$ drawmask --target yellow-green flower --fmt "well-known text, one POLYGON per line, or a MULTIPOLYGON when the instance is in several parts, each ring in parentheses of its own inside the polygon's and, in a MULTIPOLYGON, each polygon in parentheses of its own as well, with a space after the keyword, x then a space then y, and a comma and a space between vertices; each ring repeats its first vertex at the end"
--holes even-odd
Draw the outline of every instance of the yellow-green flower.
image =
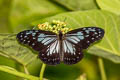
POLYGON ((58 20, 53 20, 52 23, 46 22, 42 24, 38 24, 38 28, 41 30, 51 31, 58 34, 59 31, 62 31, 63 35, 64 34, 69 31, 73 29, 71 29, 66 27, 67 26, 66 23, 58 20))

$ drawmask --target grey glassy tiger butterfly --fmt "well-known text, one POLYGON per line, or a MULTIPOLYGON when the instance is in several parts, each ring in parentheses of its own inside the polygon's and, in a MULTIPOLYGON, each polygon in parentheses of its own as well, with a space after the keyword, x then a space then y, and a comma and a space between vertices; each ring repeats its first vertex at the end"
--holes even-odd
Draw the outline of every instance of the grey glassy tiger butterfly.
POLYGON ((60 64, 60 62, 64 62, 66 64, 75 64, 80 61, 83 57, 83 49, 87 49, 88 48, 90 44, 94 42, 102 39, 104 35, 104 30, 102 28, 94 27, 82 27, 84 28, 80 28, 72 30, 64 34, 60 30, 57 35, 56 33, 50 31, 40 30, 26 30, 21 32, 17 34, 17 40, 21 43, 29 46, 36 51, 40 52, 39 53, 39 57, 45 64, 54 65, 60 64))

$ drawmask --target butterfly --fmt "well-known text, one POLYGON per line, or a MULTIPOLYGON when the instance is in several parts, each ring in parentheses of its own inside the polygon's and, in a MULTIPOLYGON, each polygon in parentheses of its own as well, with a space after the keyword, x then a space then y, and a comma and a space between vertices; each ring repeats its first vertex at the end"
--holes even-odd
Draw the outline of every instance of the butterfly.
POLYGON ((83 49, 87 49, 90 45, 92 43, 102 39, 104 35, 104 29, 96 27, 82 27, 84 28, 80 28, 72 30, 64 34, 63 35, 62 31, 59 31, 58 34, 54 33, 55 32, 40 30, 26 30, 19 33, 18 33, 16 37, 18 41, 22 44, 28 45, 28 46, 32 47, 35 51, 39 52, 38 58, 39 57, 45 64, 52 65, 56 65, 61 63, 59 62, 64 62, 64 64, 68 64, 69 65, 78 63, 83 57, 83 49))

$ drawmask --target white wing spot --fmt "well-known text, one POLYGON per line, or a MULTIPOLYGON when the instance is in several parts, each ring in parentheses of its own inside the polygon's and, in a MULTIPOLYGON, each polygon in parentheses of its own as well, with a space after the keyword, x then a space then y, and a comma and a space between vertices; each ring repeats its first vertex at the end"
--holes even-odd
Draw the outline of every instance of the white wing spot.
POLYGON ((44 56, 43 52, 42 55, 43 56, 44 56))
POLYGON ((33 47, 35 44, 36 43, 32 43, 33 47))
POLYGON ((23 40, 23 38, 20 39, 23 40))
POLYGON ((22 36, 23 35, 19 36, 22 37, 22 36))
POLYGON ((81 29, 84 30, 86 30, 86 28, 81 29))
POLYGON ((46 55, 49 56, 50 54, 49 55, 50 52, 46 55))
POLYGON ((91 39, 94 40, 94 38, 91 39))
POLYGON ((76 58, 79 59, 79 57, 76 58))
POLYGON ((25 39, 27 36, 24 36, 25 39))
POLYGON ((36 39, 34 36, 33 39, 36 39))
POLYGON ((94 34, 98 34, 96 31, 94 34))
POLYGON ((29 40, 28 43, 30 42, 29 40))
POLYGON ((87 41, 88 44, 90 41, 87 41))
POLYGON ((89 35, 84 36, 87 37, 89 37, 89 35))

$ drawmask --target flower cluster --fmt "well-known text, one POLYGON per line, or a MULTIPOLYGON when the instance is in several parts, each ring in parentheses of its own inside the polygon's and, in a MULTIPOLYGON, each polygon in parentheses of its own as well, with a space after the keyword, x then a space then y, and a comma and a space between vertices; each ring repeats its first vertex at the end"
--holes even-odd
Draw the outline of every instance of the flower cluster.
POLYGON ((51 23, 47 22, 46 22, 42 24, 38 24, 38 28, 41 30, 51 31, 57 34, 58 34, 59 31, 62 31, 63 35, 64 34, 69 31, 73 29, 71 29, 66 27, 66 23, 64 22, 62 22, 58 20, 53 20, 51 23))

